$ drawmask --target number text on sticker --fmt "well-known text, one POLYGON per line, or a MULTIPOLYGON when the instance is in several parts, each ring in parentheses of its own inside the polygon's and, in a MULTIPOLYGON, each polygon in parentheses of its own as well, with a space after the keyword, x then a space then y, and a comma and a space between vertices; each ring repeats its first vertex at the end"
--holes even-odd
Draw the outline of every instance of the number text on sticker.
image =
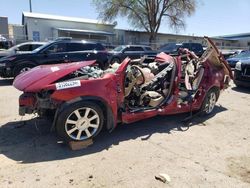
POLYGON ((79 87, 81 86, 81 84, 80 80, 75 80, 73 81, 68 81, 64 82, 56 83, 56 89, 59 90, 70 88, 79 87))

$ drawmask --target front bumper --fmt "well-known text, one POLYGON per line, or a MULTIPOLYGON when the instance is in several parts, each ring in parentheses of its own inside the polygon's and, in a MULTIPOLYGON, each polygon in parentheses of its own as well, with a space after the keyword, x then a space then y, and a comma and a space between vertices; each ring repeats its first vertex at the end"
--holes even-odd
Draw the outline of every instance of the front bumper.
POLYGON ((234 83, 238 86, 250 87, 250 75, 244 73, 246 72, 243 71, 235 70, 234 73, 234 83))
POLYGON ((24 94, 20 95, 19 100, 19 115, 24 116, 26 114, 31 114, 35 112, 36 106, 36 99, 34 95, 29 93, 22 93, 24 94))

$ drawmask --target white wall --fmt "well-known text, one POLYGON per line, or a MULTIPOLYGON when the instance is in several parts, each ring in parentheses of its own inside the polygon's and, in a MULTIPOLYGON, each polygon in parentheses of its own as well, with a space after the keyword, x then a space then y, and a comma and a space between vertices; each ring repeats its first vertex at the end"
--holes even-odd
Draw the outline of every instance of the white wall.
POLYGON ((24 25, 27 25, 27 31, 28 39, 31 40, 33 39, 33 31, 37 31, 40 32, 40 40, 43 41, 49 39, 54 39, 58 36, 56 36, 55 28, 68 28, 73 29, 92 30, 98 30, 102 31, 113 32, 113 25, 96 24, 90 23, 73 22, 69 21, 55 20, 44 19, 36 18, 25 17, 24 20, 24 25))

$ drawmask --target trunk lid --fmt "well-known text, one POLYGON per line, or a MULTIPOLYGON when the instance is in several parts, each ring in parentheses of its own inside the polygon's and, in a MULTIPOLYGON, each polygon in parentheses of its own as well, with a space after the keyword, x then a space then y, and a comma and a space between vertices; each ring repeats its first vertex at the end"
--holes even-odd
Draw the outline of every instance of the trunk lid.
POLYGON ((214 66, 222 66, 224 70, 225 75, 230 78, 233 79, 233 75, 230 67, 226 60, 225 61, 224 57, 219 51, 215 45, 212 40, 211 41, 208 37, 204 37, 207 42, 208 46, 208 49, 211 49, 204 52, 201 58, 203 58, 203 56, 207 56, 210 61, 210 62, 214 64, 214 66), (206 53, 210 53, 209 55, 206 53))

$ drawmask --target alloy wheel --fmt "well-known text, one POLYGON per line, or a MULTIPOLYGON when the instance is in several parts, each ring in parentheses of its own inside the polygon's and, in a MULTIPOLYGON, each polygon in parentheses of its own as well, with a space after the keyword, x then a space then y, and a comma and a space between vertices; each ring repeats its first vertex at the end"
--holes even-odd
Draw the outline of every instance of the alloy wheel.
POLYGON ((208 97, 207 103, 205 109, 206 113, 209 114, 212 112, 215 106, 217 97, 216 98, 216 93, 215 92, 211 92, 209 96, 208 97))
POLYGON ((84 140, 89 138, 93 136, 97 131, 100 125, 100 118, 98 114, 94 109, 87 107, 82 107, 84 108, 79 108, 75 110, 70 114, 66 120, 65 125, 65 130, 69 137, 75 140, 84 140))
POLYGON ((32 68, 28 67, 25 67, 20 70, 20 74, 24 72, 28 71, 32 68))

